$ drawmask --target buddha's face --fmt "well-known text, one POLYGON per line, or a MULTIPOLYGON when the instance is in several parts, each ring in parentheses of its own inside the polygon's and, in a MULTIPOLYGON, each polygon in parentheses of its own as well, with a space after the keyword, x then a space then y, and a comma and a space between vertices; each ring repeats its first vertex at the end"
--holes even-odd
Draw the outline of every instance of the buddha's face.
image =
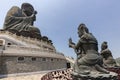
POLYGON ((21 7, 22 11, 28 16, 31 16, 33 14, 34 10, 33 6, 31 4, 27 3, 23 3, 21 7))
POLYGON ((32 12, 28 9, 22 9, 22 10, 27 16, 31 16, 32 14, 32 12))

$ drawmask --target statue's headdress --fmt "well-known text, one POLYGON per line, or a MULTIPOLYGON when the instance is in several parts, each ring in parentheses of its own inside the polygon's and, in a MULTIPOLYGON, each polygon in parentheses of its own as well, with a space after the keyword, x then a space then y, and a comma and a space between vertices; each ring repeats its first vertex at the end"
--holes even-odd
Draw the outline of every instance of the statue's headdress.
POLYGON ((88 29, 84 23, 81 23, 78 28, 79 31, 84 34, 85 33, 89 33, 89 30, 88 29))
POLYGON ((104 41, 101 46, 102 49, 104 49, 108 48, 107 42, 105 41, 104 41))

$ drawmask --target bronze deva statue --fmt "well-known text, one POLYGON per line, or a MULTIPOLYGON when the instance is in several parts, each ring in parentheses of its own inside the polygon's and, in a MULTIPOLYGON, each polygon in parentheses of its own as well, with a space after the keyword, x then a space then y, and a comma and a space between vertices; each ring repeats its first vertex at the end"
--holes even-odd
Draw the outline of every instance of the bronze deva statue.
POLYGON ((16 33, 19 33, 20 35, 29 36, 35 37, 36 36, 41 36, 40 30, 37 28, 33 26, 35 19, 36 21, 36 16, 37 12, 36 12, 31 4, 27 3, 23 3, 21 6, 21 10, 19 7, 15 6, 12 7, 7 13, 5 20, 3 29, 6 30, 16 33))
POLYGON ((111 52, 108 48, 107 42, 105 41, 104 41, 101 46, 101 54, 103 58, 103 61, 106 67, 117 67, 116 61, 114 59, 111 52))
MULTIPOLYGON (((84 25, 83 23, 79 25, 78 30, 78 34, 80 38, 77 44, 74 43, 70 37, 69 42, 69 47, 73 48, 76 54, 77 54, 77 58, 73 68, 73 72, 72 75, 74 79, 74 80, 78 80, 80 79, 77 79, 77 77, 81 77, 81 79, 80 80, 85 80, 86 80, 90 77, 92 78, 93 76, 95 80, 97 80, 97 77, 99 80, 98 76, 100 77, 101 74, 107 74, 110 75, 110 72, 105 69, 104 69, 102 57, 98 52, 98 43, 96 39, 89 31, 85 24, 84 25), (82 77, 83 77, 85 78, 83 79, 82 77)), ((105 77, 104 75, 102 76, 105 77)), ((108 80, 110 80, 109 78, 108 80)))

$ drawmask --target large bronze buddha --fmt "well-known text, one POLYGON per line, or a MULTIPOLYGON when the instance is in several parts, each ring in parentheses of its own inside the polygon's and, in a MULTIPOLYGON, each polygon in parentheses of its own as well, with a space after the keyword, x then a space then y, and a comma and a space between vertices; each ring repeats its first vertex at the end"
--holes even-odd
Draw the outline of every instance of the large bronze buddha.
POLYGON ((36 12, 31 4, 27 3, 23 3, 21 6, 21 10, 19 7, 15 6, 12 7, 7 13, 5 20, 3 29, 6 30, 7 30, 14 33, 25 36, 29 37, 27 36, 32 37, 37 37, 37 38, 41 36, 40 31, 39 29, 33 26, 35 19, 36 21, 36 16, 37 12, 36 12))

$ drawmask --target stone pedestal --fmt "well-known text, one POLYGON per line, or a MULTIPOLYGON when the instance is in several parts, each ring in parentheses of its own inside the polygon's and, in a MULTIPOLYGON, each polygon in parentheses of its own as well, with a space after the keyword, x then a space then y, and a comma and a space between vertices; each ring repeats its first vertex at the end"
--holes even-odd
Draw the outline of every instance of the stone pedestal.
POLYGON ((116 73, 112 72, 108 73, 110 74, 105 74, 101 73, 97 74, 99 73, 93 73, 86 75, 81 74, 77 75, 75 75, 71 74, 73 80, 119 80, 116 78, 118 78, 116 73))

